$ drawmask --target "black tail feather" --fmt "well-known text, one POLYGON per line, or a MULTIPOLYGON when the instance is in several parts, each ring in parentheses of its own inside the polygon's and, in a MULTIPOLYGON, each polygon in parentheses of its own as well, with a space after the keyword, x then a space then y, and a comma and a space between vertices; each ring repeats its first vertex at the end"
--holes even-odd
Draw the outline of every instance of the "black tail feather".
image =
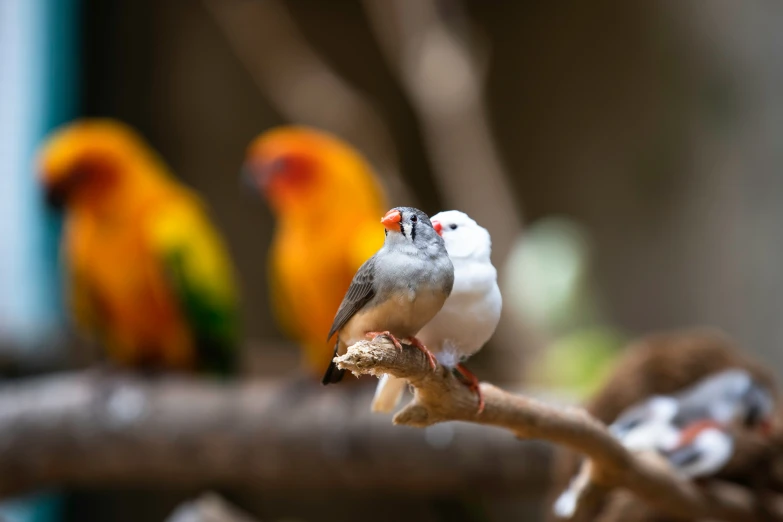
MULTIPOLYGON (((332 361, 327 369, 325 374, 322 380, 322 384, 325 385, 337 383, 341 381, 345 373, 345 370, 337 368, 336 362, 332 361)), ((338 356, 339 342, 339 338, 335 345, 333 357, 338 356)))

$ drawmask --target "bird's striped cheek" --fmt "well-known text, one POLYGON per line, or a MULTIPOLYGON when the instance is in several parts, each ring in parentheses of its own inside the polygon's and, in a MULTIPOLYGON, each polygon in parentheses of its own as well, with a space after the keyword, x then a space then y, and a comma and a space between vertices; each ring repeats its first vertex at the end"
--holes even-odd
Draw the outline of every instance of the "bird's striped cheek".
POLYGON ((412 242, 414 239, 414 232, 413 225, 410 223, 404 223, 401 227, 401 231, 404 237, 409 238, 412 242))

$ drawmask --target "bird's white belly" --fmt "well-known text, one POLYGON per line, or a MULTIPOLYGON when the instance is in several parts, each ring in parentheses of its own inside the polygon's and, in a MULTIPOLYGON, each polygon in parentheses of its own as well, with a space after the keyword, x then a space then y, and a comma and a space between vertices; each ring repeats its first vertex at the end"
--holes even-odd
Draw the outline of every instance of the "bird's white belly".
POLYGON ((483 296, 467 295, 452 295, 432 321, 426 324, 417 336, 436 356, 441 363, 447 366, 453 366, 461 360, 474 354, 481 349, 493 334, 499 320, 500 312, 500 302, 483 296))
POLYGON ((428 322, 436 315, 445 302, 446 296, 440 291, 424 291, 420 288, 416 293, 410 292, 401 292, 393 294, 390 298, 376 306, 357 312, 348 322, 340 332, 340 340, 347 345, 366 339, 366 333, 373 331, 388 331, 399 339, 413 336, 428 322))

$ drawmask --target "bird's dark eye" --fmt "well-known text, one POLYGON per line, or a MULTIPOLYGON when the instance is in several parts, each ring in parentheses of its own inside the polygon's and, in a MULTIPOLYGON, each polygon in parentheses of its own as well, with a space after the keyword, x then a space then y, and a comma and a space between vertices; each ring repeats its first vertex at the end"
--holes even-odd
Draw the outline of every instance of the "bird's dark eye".
POLYGON ((270 173, 274 173, 286 171, 289 166, 289 162, 286 157, 280 156, 272 160, 268 167, 270 173))
POLYGON ((453 224, 449 225, 449 227, 451 230, 456 230, 458 227, 458 225, 457 224, 453 224))
POLYGON ((642 421, 642 419, 636 419, 632 421, 627 423, 623 428, 627 431, 634 429, 640 425, 642 421))
POLYGON ((415 215, 414 214, 411 218, 411 222, 416 223, 418 221, 418 217, 415 215))

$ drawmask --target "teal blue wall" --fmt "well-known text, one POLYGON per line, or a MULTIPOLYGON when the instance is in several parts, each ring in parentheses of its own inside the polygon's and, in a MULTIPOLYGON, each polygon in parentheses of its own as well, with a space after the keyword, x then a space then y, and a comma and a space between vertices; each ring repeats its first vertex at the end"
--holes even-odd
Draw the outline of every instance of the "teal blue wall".
POLYGON ((78 40, 79 0, 2 0, 0 7, 0 103, 0 232, 0 336, 22 341, 35 339, 62 324, 62 311, 57 256, 58 219, 45 210, 34 176, 34 153, 42 137, 53 127, 78 115, 79 44, 78 40))
MULTIPOLYGON (((34 348, 42 337, 49 334, 64 323, 57 258, 59 220, 44 207, 34 176, 34 153, 43 136, 53 127, 78 115, 79 42, 78 38, 79 0, 0 0, 0 136, 0 336, 22 347, 34 348)), ((0 504, 0 519, 10 522, 58 522, 62 496, 56 493, 39 492, 33 495, 0 504)))

